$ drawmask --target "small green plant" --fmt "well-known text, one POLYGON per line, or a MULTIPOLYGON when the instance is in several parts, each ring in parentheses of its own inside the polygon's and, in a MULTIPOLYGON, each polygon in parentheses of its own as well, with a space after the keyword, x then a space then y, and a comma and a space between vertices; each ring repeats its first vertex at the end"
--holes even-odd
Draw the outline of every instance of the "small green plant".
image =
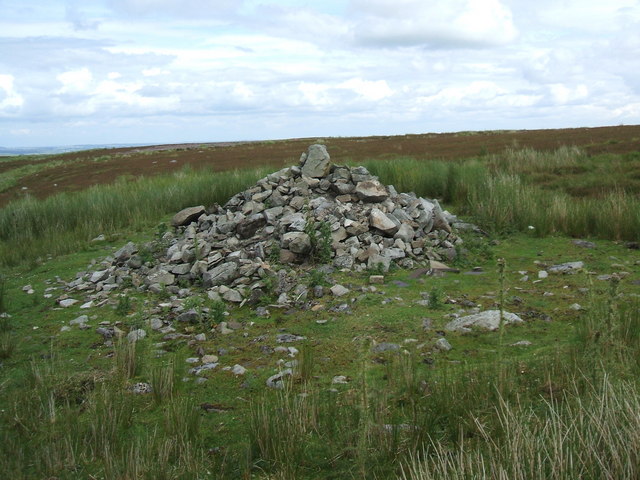
POLYGON ((226 307, 224 302, 220 300, 216 300, 212 302, 210 309, 212 321, 217 324, 225 320, 225 315, 226 307))
POLYGON ((317 269, 313 269, 308 272, 308 285, 312 288, 318 286, 329 286, 329 282, 327 280, 326 274, 322 271, 317 269))
POLYGON ((368 270, 370 274, 371 275, 375 275, 384 276, 385 272, 385 267, 383 263, 382 262, 378 262, 369 267, 368 270))
POLYGON ((429 301, 429 308, 437 310, 443 308, 444 304, 444 293, 440 287, 435 286, 430 290, 428 299, 429 301))
POLYGON ((304 228, 304 232, 309 236, 311 247, 311 258, 316 262, 325 264, 331 262, 332 242, 330 224, 325 221, 317 222, 306 206, 305 208, 306 220, 304 228))
POLYGON ((119 298, 118 303, 116 307, 115 312, 118 316, 127 316, 132 310, 132 303, 131 298, 127 295, 121 295, 119 298))
POLYGON ((316 256, 319 262, 325 264, 329 263, 331 261, 332 247, 332 241, 330 225, 327 221, 322 221, 318 230, 318 235, 316 249, 316 256))
POLYGON ((273 241, 270 246, 269 252, 268 254, 269 262, 274 265, 275 265, 279 264, 280 260, 281 249, 280 245, 278 241, 273 241))

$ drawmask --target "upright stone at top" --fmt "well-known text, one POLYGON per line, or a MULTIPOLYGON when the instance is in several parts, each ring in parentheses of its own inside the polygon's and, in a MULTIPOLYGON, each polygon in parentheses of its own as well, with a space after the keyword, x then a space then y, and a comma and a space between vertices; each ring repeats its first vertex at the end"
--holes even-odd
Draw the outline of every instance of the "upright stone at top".
POLYGON ((302 174, 312 178, 321 178, 328 175, 331 167, 330 157, 324 145, 314 144, 309 147, 307 152, 303 154, 301 159, 302 165, 302 174))

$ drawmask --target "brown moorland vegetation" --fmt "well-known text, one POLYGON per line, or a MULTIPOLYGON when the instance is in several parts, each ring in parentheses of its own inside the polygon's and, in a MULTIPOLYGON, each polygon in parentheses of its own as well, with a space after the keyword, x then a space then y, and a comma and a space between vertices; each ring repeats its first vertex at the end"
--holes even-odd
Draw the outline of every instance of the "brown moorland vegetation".
POLYGON ((392 136, 310 138, 270 141, 182 144, 91 150, 51 156, 0 162, 0 174, 15 168, 49 162, 54 159, 64 163, 21 178, 18 184, 0 193, 0 207, 21 196, 26 192, 38 198, 44 198, 59 192, 83 190, 93 185, 109 183, 122 176, 150 176, 176 171, 187 165, 194 169, 209 168, 218 171, 264 166, 280 167, 294 163, 310 143, 323 142, 337 162, 346 161, 360 162, 369 159, 380 159, 404 156, 420 159, 453 160, 498 153, 509 147, 531 148, 540 151, 551 151, 563 146, 579 146, 588 154, 640 152, 640 125, 589 128, 465 132, 392 136))

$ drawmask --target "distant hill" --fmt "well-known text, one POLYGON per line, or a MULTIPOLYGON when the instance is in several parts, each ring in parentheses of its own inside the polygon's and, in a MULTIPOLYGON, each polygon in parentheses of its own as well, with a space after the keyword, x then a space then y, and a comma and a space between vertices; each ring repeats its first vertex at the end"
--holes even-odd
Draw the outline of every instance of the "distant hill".
POLYGON ((42 147, 16 147, 10 148, 4 147, 0 147, 0 156, 32 155, 41 154, 56 154, 88 150, 110 148, 132 147, 145 145, 147 144, 97 144, 91 145, 78 145, 42 147))

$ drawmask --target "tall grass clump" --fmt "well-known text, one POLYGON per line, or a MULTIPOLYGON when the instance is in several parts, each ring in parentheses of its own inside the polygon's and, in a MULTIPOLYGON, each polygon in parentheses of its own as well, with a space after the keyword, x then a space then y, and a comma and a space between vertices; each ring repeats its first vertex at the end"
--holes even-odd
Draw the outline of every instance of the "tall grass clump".
POLYGON ((38 200, 30 197, 10 203, 0 211, 0 265, 14 265, 50 254, 57 255, 74 251, 99 234, 113 233, 123 228, 140 228, 158 220, 162 216, 192 205, 222 203, 254 183, 267 171, 262 169, 226 172, 215 172, 208 170, 195 171, 185 168, 176 174, 132 180, 120 179, 109 185, 99 185, 82 192, 59 194, 43 200, 38 200))
POLYGON ((436 441, 428 454, 416 454, 405 468, 402 477, 406 480, 425 480, 447 478, 505 479, 516 480, 558 480, 611 478, 629 480, 637 478, 640 474, 640 417, 637 413, 640 406, 640 392, 635 384, 614 382, 607 376, 599 384, 591 385, 587 394, 571 391, 560 398, 547 401, 535 409, 525 405, 500 401, 494 411, 504 435, 497 441, 478 420, 478 427, 482 440, 481 444, 463 441, 454 449, 436 441))

